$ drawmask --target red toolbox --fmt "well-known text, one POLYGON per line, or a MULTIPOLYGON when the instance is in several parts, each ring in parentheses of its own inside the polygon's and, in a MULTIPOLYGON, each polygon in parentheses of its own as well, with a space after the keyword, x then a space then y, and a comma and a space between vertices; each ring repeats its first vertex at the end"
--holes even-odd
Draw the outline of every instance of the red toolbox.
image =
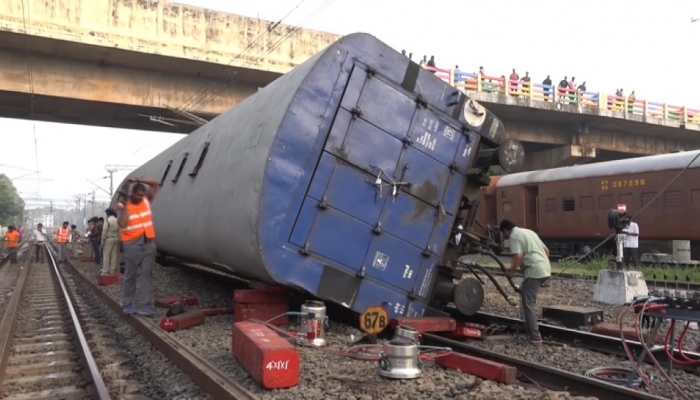
POLYGON ((161 319, 160 324, 161 329, 170 332, 191 328, 191 327, 203 324, 205 320, 205 314, 199 310, 195 310, 169 317, 165 317, 161 319))
POLYGON ((245 321, 234 323, 232 334, 232 351, 233 355, 252 377, 257 382, 265 389, 275 389, 295 386, 299 383, 300 373, 300 357, 296 349, 291 344, 265 325, 258 323, 245 321))

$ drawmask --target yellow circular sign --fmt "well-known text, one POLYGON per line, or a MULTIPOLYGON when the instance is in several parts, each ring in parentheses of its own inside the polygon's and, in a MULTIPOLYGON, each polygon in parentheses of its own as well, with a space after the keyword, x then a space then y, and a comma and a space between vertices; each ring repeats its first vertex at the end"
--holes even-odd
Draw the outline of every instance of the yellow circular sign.
POLYGON ((360 328, 363 331, 368 334, 376 335, 382 332, 389 324, 389 318, 388 313, 384 307, 378 306, 367 308, 360 316, 359 320, 360 328))

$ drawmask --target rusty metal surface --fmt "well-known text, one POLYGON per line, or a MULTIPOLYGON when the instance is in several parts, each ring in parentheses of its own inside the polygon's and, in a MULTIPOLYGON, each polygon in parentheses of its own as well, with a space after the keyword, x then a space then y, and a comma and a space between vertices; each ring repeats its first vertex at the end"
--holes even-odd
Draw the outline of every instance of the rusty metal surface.
POLYGON ((216 399, 231 400, 254 400, 258 398, 238 383, 233 381, 203 358, 160 329, 156 323, 148 319, 125 314, 118 302, 114 300, 75 268, 72 264, 68 263, 67 266, 76 277, 84 283, 115 312, 119 315, 173 363, 183 370, 188 376, 206 392, 216 399))

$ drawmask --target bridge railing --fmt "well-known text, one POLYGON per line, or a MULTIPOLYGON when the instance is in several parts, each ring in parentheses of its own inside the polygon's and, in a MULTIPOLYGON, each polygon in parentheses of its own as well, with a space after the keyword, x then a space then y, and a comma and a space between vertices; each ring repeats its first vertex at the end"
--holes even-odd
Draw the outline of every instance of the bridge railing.
POLYGON ((477 93, 476 98, 491 102, 528 106, 536 108, 549 108, 569 112, 575 112, 635 120, 649 123, 683 127, 687 129, 700 130, 700 109, 690 109, 686 107, 648 101, 630 96, 622 96, 610 95, 598 92, 581 91, 573 88, 561 88, 556 85, 548 85, 520 79, 512 80, 503 76, 491 76, 480 73, 465 72, 454 69, 446 69, 424 66, 442 80, 468 93, 477 93))

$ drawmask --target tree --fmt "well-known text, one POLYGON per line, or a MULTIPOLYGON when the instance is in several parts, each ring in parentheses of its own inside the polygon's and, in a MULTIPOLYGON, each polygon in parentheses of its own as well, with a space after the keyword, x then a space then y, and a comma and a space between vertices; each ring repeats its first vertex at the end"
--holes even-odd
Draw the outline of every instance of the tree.
POLYGON ((24 207, 24 202, 19 196, 11 180, 5 174, 0 174, 0 225, 9 225, 11 224, 20 225, 22 222, 24 207))

